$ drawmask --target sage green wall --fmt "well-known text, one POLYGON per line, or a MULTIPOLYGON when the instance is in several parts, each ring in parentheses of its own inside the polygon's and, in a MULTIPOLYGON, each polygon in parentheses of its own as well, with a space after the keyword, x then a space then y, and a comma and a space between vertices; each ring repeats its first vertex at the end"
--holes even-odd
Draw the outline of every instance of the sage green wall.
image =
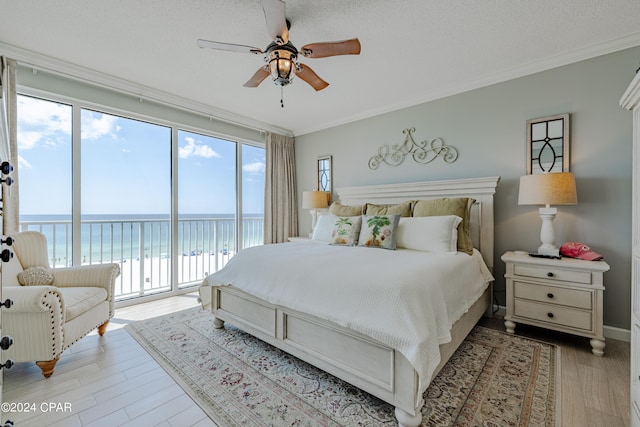
MULTIPOLYGON (((539 244, 540 220, 536 206, 517 206, 519 176, 526 174, 525 120, 563 113, 571 113, 571 170, 576 176, 579 204, 572 206, 559 206, 555 224, 557 242, 577 241, 584 242, 603 255, 612 268, 605 276, 604 325, 626 329, 630 329, 632 125, 632 114, 619 106, 619 99, 632 79, 640 60, 640 46, 584 61, 336 127, 296 137, 296 157, 299 200, 302 191, 314 188, 316 158, 321 155, 333 155, 334 187, 488 176, 501 176, 495 199, 495 287, 500 304, 504 305, 504 266, 499 257, 507 250, 535 251, 539 244), (416 140, 440 138, 460 151, 456 163, 447 164, 438 159, 427 165, 419 165, 408 159, 398 167, 382 165, 376 170, 369 170, 367 163, 381 145, 403 142, 402 129, 415 127, 416 140)), ((307 211, 300 210, 300 235, 309 233, 311 218, 307 211)))

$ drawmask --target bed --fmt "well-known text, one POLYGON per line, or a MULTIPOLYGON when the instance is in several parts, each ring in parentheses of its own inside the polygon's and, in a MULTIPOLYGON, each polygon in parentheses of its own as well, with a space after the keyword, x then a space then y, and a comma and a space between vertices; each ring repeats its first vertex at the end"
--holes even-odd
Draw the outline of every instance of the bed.
MULTIPOLYGON (((474 255, 444 254, 430 258, 410 250, 391 251, 358 247, 333 247, 313 241, 285 243, 261 248, 249 248, 237 254, 224 269, 207 277, 199 289, 203 305, 210 308, 214 316, 214 327, 221 328, 227 321, 249 333, 393 405, 399 425, 409 427, 421 424, 422 393, 483 314, 491 315, 492 288, 490 273, 493 267, 493 198, 499 177, 489 177, 427 182, 337 188, 340 203, 344 205, 382 204, 397 204, 412 200, 467 197, 475 199, 470 211, 469 222, 474 255), (388 276, 408 286, 414 286, 410 277, 418 275, 428 276, 436 283, 440 268, 432 265, 442 264, 442 280, 447 279, 444 266, 457 270, 471 269, 474 262, 487 270, 488 275, 475 279, 468 299, 454 309, 446 304, 455 297, 458 290, 449 291, 443 286, 424 291, 425 296, 405 298, 403 290, 380 290, 382 297, 373 300, 375 292, 366 288, 343 288, 338 290, 328 285, 334 281, 329 264, 335 262, 335 270, 344 276, 348 270, 340 268, 338 260, 342 255, 355 258, 370 257, 370 265, 392 264, 409 259, 408 263, 420 264, 422 273, 388 276), (286 268, 267 268, 283 259, 292 260, 309 275, 293 274, 286 268), (286 291, 269 285, 290 280, 295 281, 295 287, 286 291), (416 308, 414 299, 421 303, 432 298, 434 306, 429 309, 416 308), (450 322, 444 329, 437 315, 431 312, 443 312, 450 322), (353 304, 359 292, 368 300, 367 304, 353 304), (274 260, 266 264, 264 251, 273 251, 274 260), (347 311, 359 311, 358 315, 344 318, 338 314, 347 311), (248 275, 253 271, 263 271, 264 278, 248 275), (407 318, 418 315, 417 327, 407 318), (239 285, 241 276, 246 276, 248 285, 239 285), (378 312, 384 312, 379 321, 371 319, 378 312), (405 303, 407 309, 387 309, 405 303), (345 304, 360 308, 356 310, 345 310, 345 304), (247 269, 241 261, 251 264, 253 268, 247 269)), ((367 275, 362 281, 373 283, 373 279, 367 275)), ((360 283, 351 276, 349 283, 360 283)), ((449 282, 472 280, 466 278, 449 282)))

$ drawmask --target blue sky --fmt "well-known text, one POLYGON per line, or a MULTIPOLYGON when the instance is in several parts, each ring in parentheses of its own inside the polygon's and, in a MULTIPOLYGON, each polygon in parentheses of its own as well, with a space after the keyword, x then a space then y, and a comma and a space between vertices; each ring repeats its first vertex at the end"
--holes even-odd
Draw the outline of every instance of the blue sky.
MULTIPOLYGON (((170 212, 171 128, 88 110, 83 110, 81 119, 82 161, 81 189, 83 214, 166 214, 170 212)), ((71 214, 71 141, 72 115, 70 106, 23 96, 18 97, 18 135, 20 200, 21 214, 71 214)), ((235 213, 235 142, 228 141, 185 131, 178 131, 179 211, 185 214, 235 213)), ((242 150, 243 168, 243 212, 248 213, 263 213, 265 157, 263 149, 244 145, 242 150)))

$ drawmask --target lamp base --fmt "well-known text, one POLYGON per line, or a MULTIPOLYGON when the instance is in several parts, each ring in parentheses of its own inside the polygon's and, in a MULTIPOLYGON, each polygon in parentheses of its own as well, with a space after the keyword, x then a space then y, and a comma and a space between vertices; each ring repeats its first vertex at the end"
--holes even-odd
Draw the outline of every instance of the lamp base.
POLYGON ((542 255, 558 257, 560 255, 559 252, 559 248, 553 247, 546 247, 543 245, 538 248, 538 252, 537 253, 542 255))
POLYGON ((555 245, 555 234, 553 225, 553 221, 557 212, 556 208, 545 207, 547 208, 539 208, 539 213, 542 223, 540 237, 542 244, 538 249, 538 254, 550 256, 559 256, 559 249, 555 245))

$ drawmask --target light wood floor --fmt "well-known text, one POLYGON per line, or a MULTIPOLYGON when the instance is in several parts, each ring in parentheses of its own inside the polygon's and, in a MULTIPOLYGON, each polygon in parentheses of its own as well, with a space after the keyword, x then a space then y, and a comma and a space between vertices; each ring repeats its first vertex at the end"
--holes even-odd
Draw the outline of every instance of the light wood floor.
MULTIPOLYGON (((104 338, 92 333, 63 353, 53 376, 47 380, 42 377, 39 369, 32 363, 18 363, 4 373, 3 402, 35 405, 35 412, 2 414, 2 421, 14 420, 16 427, 47 426, 73 427, 78 426, 181 426, 216 426, 202 411, 122 327, 127 323, 198 305, 195 294, 190 294, 118 309, 104 338), (49 403, 55 404, 50 411, 49 403)), ((561 426, 605 426, 610 427, 629 426, 629 384, 630 348, 629 343, 608 339, 604 358, 591 355, 589 340, 518 324, 517 333, 561 345, 561 367, 562 383, 561 426)), ((501 318, 481 320, 484 326, 504 331, 501 318)))

